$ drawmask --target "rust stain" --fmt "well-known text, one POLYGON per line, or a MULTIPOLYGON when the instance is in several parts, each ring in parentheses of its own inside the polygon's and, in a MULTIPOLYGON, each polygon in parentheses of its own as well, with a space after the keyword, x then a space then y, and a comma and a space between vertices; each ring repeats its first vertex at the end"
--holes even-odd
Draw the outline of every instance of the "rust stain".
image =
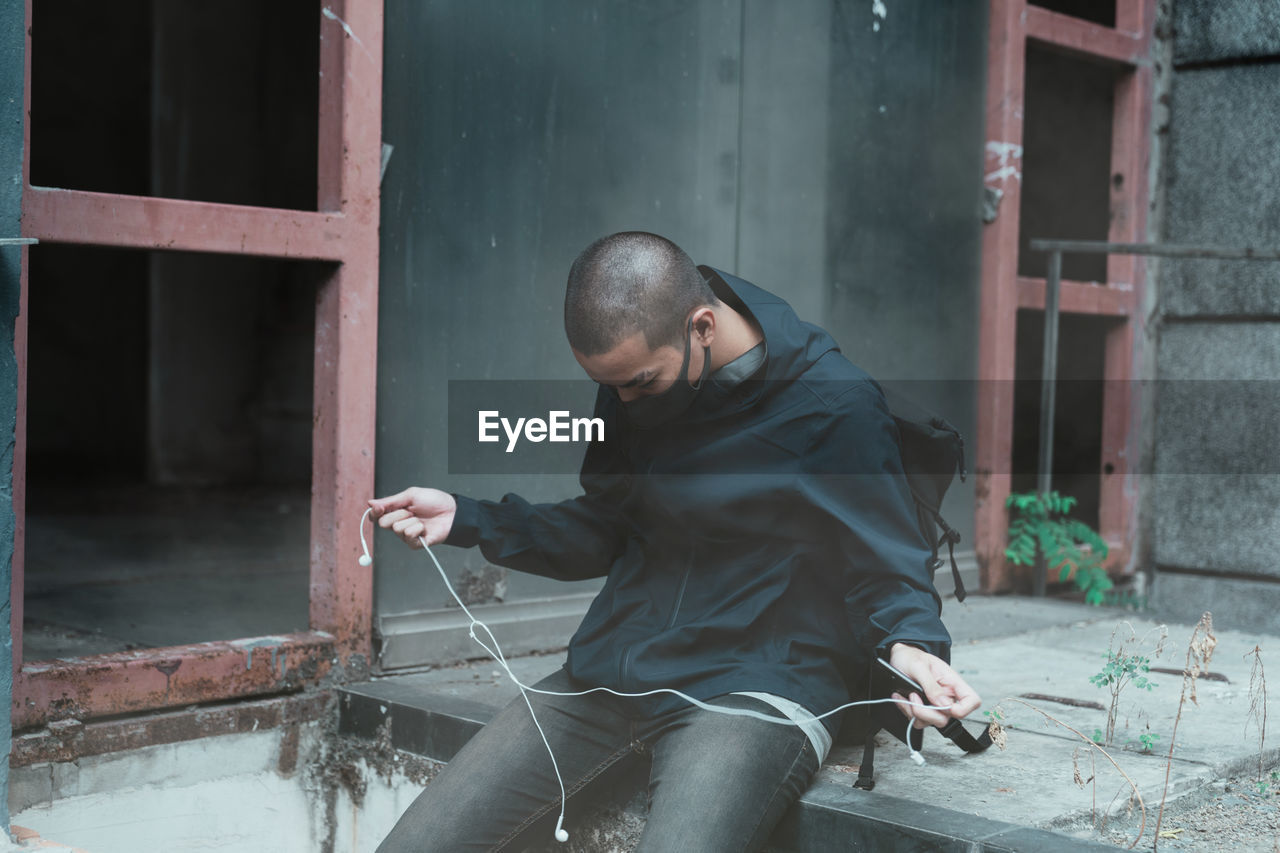
POLYGON ((975 500, 979 505, 984 504, 989 497, 990 493, 990 487, 991 471, 988 469, 975 469, 974 474, 974 488, 975 500))
POLYGON ((168 677, 177 671, 180 667, 182 663, 181 659, 171 661, 159 662, 154 664, 156 669, 168 677))
POLYGON ((297 768, 299 748, 300 731, 298 725, 289 725, 285 731, 281 743, 278 764, 278 773, 287 778, 293 774, 297 768))
POLYGON ((166 680, 165 693, 166 700, 169 695, 172 682, 172 676, 180 667, 182 663, 182 659, 174 659, 176 660, 158 662, 154 664, 155 668, 160 672, 165 675, 166 680))
POLYGON ((15 681, 12 709, 13 729, 23 730, 55 720, 73 718, 84 720, 145 710, 249 696, 283 689, 292 690, 316 682, 328 672, 335 649, 327 637, 320 643, 311 638, 298 645, 278 647, 275 667, 244 670, 243 649, 227 644, 169 649, 163 658, 151 651, 112 654, 92 660, 50 662, 23 667, 15 681), (160 685, 154 673, 165 675, 165 685, 160 685), (185 677, 173 679, 180 668, 185 677))

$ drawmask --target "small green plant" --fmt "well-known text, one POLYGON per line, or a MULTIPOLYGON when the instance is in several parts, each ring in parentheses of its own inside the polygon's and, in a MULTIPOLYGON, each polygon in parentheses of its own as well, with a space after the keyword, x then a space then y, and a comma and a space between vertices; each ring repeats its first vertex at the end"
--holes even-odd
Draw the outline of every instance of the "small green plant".
POLYGON ((1272 771, 1268 779, 1255 781, 1255 786, 1257 791, 1260 796, 1280 796, 1280 771, 1272 771))
MULTIPOLYGON (((1136 652, 1129 652, 1127 643, 1121 643, 1120 648, 1109 648, 1104 655, 1106 663, 1100 672, 1090 677, 1090 682, 1100 688, 1107 688, 1112 696, 1107 718, 1105 735, 1099 730, 1095 730, 1094 740, 1109 746, 1113 743, 1121 693, 1125 686, 1131 683, 1139 689, 1151 690, 1158 685, 1147 677, 1150 669, 1150 658, 1136 652), (1098 741, 1098 734, 1103 734, 1102 740, 1098 741)), ((1143 740, 1145 751, 1150 751, 1150 742, 1143 740)))
MULTIPOLYGON (((1160 738, 1159 734, 1152 733, 1151 732, 1140 734, 1136 742, 1139 744, 1139 752, 1146 754, 1152 753, 1156 741, 1160 738)), ((1135 741, 1131 740, 1127 743, 1135 743, 1135 741)))
POLYGON ((1109 548, 1099 534, 1082 521, 1068 517, 1077 500, 1053 490, 1044 495, 1035 492, 1010 494, 1005 505, 1015 512, 1008 531, 1009 544, 1004 555, 1016 565, 1035 567, 1037 551, 1043 554, 1050 569, 1057 569, 1060 582, 1073 576, 1077 587, 1085 593, 1085 600, 1092 604, 1102 604, 1113 584, 1102 565, 1109 548))

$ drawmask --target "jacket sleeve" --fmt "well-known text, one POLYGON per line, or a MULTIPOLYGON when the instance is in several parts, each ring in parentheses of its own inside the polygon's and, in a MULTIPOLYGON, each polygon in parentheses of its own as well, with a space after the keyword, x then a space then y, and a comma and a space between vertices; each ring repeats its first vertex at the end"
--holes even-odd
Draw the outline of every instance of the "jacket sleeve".
POLYGON ((835 523, 840 552, 844 559, 845 610, 851 632, 861 645, 886 658, 890 645, 900 642, 916 646, 949 661, 950 637, 940 618, 941 601, 934 587, 929 563, 933 554, 918 526, 916 509, 903 472, 898 431, 879 387, 868 379, 853 384, 833 401, 826 417, 819 420, 806 455, 806 485, 819 509, 835 523))
MULTIPOLYGON (((629 488, 630 478, 615 435, 614 440, 588 443, 579 479, 585 494, 562 502, 532 504, 515 494, 508 494, 497 502, 456 495, 457 511, 446 544, 462 547, 479 546, 485 558, 496 565, 560 580, 580 580, 606 575, 626 540, 628 525, 620 505, 629 488)), ((605 417, 606 440, 617 423, 602 389, 597 396, 595 415, 605 417)))

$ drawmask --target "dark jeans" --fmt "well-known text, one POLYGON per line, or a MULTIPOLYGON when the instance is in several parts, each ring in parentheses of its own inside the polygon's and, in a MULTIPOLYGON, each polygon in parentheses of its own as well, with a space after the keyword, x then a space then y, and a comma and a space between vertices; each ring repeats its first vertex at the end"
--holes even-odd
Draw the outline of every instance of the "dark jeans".
MULTIPOLYGON (((578 817, 622 779, 635 777, 649 759, 649 814, 637 851, 677 852, 754 851, 761 848, 786 810, 808 786, 818 768, 815 751, 799 727, 707 711, 692 705, 651 719, 626 716, 627 700, 601 693, 569 697, 528 694, 557 759, 567 795, 565 828, 572 838, 578 817)), ((559 788, 549 756, 523 700, 517 697, 464 746, 407 810, 378 849, 379 853, 422 853, 426 851, 518 851, 529 845, 556 846, 553 835, 560 804, 559 788)), ((769 705, 750 697, 727 695, 710 700, 708 704, 754 709, 778 717, 769 705)), ((561 669, 536 684, 538 688, 567 692, 586 689, 561 669)))

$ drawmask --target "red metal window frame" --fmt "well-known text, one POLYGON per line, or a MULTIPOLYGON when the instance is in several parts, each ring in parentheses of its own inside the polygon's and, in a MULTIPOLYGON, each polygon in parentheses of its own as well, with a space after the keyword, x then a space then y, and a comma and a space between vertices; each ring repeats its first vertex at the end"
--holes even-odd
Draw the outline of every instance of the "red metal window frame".
MULTIPOLYGON (((1109 241, 1144 242, 1148 188, 1149 132, 1153 83, 1151 56, 1155 0, 1117 0, 1116 27, 1110 28, 1034 6, 1026 0, 990 0, 987 108, 987 185, 1003 192, 999 216, 984 228, 982 259, 977 440, 975 470, 975 540, 983 590, 993 592, 1012 588, 1016 574, 1003 555, 1007 525, 1005 501, 1011 490, 1015 333, 1018 308, 1044 309, 1045 279, 1018 277, 1020 178, 1020 156, 1014 173, 999 156, 1001 151, 1022 150, 1026 44, 1029 39, 1090 61, 1118 68, 1113 111, 1109 241)), ((1102 441, 1100 511, 1100 532, 1111 547, 1111 570, 1131 574, 1137 509, 1136 477, 1129 477, 1130 461, 1138 458, 1138 414, 1133 392, 1141 341, 1134 324, 1140 323, 1145 267, 1141 257, 1109 255, 1106 283, 1062 282, 1061 311, 1118 318, 1105 337, 1102 441)))
POLYGON ((64 717, 87 718, 274 692, 316 682, 332 668, 371 652, 372 584, 370 571, 357 566, 360 552, 358 521, 374 482, 376 348, 383 7, 380 0, 321 0, 315 9, 321 20, 317 211, 311 212, 120 195, 30 186, 31 0, 26 0, 27 37, 25 102, 28 119, 25 142, 22 234, 42 242, 237 254, 335 262, 334 271, 320 286, 315 326, 314 411, 310 553, 310 631, 282 636, 206 643, 28 664, 22 661, 26 422, 27 254, 23 249, 20 314, 14 334, 19 378, 13 488, 16 521, 11 592, 14 674, 12 721, 17 729, 64 717))

